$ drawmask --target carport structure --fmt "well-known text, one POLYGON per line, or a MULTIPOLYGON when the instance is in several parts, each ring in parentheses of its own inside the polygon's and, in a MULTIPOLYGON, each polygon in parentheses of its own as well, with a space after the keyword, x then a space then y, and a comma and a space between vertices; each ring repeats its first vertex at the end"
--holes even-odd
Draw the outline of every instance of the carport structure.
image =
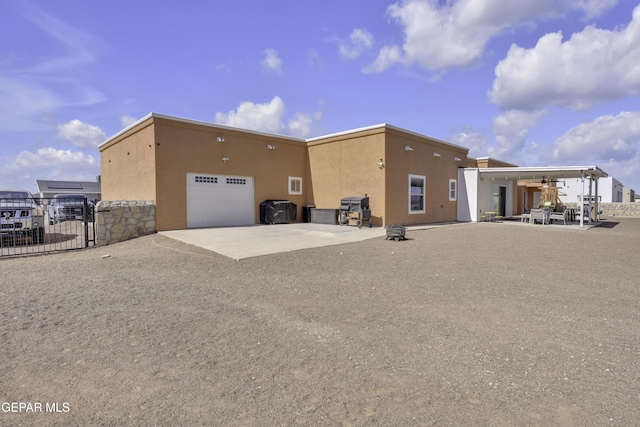
MULTIPOLYGON (((522 213, 523 206, 526 202, 526 194, 519 194, 519 182, 525 181, 534 182, 538 181, 540 186, 568 178, 580 178, 582 182, 582 192, 579 200, 591 211, 599 212, 598 199, 598 178, 607 177, 607 173, 597 166, 564 166, 560 167, 519 167, 485 168, 459 168, 459 186, 467 191, 461 191, 458 206, 458 221, 465 221, 478 222, 483 212, 494 211, 497 199, 504 212, 504 217, 511 217, 522 213)), ((584 227, 584 217, 580 214, 580 226, 584 227)))

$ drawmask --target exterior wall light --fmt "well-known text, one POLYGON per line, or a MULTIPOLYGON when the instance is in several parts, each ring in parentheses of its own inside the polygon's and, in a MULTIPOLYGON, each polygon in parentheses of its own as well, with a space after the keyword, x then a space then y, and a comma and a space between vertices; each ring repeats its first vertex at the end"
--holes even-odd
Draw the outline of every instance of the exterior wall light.
POLYGON ((380 159, 379 163, 378 161, 377 164, 380 169, 383 169, 384 168, 384 164, 383 159, 380 159))
POLYGON ((461 160, 462 159, 458 157, 454 157, 454 161, 456 162, 460 162, 461 160))
POLYGON ((225 162, 229 161, 229 158, 225 156, 224 158, 223 156, 221 160, 223 161, 223 163, 227 163, 225 162))
POLYGON ((268 144, 267 147, 267 149, 271 150, 275 150, 276 147, 274 145, 270 144, 268 144))
POLYGON ((434 152, 433 155, 435 157, 441 157, 441 154, 437 153, 439 152, 434 152))
POLYGON ((225 142, 225 139, 221 136, 217 136, 216 140, 218 141, 216 142, 225 142))
POLYGON ((406 147, 405 145, 405 151, 413 151, 413 148, 412 147, 407 145, 406 147))

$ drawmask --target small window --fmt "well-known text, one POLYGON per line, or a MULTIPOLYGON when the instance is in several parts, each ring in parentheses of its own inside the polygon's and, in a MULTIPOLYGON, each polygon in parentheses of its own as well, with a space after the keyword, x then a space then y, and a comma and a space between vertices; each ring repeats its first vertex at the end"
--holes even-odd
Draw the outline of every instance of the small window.
POLYGON ((426 177, 417 175, 409 175, 409 213, 414 214, 425 213, 425 191, 426 177))
POLYGON ((457 180, 453 179, 449 179, 449 201, 456 201, 457 199, 457 180))
POLYGON ((195 176, 195 182, 198 183, 217 183, 217 177, 205 176, 195 176))
POLYGON ((226 184, 239 185, 245 185, 247 184, 246 179, 242 178, 226 178, 226 184))
POLYGON ((298 177, 289 177, 288 180, 288 185, 289 191, 287 192, 291 195, 301 195, 302 193, 302 178, 298 177))

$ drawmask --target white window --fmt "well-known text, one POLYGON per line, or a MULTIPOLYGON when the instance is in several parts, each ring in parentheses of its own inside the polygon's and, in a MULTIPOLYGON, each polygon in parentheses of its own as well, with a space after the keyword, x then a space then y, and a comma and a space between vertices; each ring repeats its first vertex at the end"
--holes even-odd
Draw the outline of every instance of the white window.
POLYGON ((453 179, 449 179, 449 200, 452 201, 456 201, 457 199, 457 180, 453 179))
POLYGON ((302 178, 298 177, 289 177, 288 180, 288 190, 289 188, 288 194, 293 195, 301 195, 302 193, 302 178))
POLYGON ((245 185, 247 184, 247 180, 243 178, 226 178, 226 184, 241 185, 245 185))
POLYGON ((205 176, 195 176, 195 182, 198 183, 210 183, 215 184, 218 182, 217 177, 205 176))
POLYGON ((409 214, 416 214, 425 213, 425 191, 426 177, 417 175, 409 175, 409 214))

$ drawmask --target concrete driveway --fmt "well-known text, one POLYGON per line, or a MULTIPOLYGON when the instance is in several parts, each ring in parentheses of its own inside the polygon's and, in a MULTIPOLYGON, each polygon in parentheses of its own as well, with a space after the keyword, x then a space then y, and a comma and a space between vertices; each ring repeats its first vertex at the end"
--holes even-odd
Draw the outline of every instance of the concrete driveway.
MULTIPOLYGON (((218 253, 236 260, 303 249, 322 247, 366 240, 381 237, 386 237, 386 229, 382 227, 358 227, 305 223, 294 223, 292 224, 260 225, 193 229, 163 231, 158 233, 165 236, 218 253)), ((415 230, 454 225, 460 225, 465 223, 442 223, 438 224, 418 225, 405 227, 407 232, 415 230)))
POLYGON ((292 224, 260 225, 233 227, 207 228, 165 231, 158 233, 168 237, 210 250, 236 260, 271 254, 359 241, 387 235, 383 227, 361 228, 347 226, 301 223, 292 224))

